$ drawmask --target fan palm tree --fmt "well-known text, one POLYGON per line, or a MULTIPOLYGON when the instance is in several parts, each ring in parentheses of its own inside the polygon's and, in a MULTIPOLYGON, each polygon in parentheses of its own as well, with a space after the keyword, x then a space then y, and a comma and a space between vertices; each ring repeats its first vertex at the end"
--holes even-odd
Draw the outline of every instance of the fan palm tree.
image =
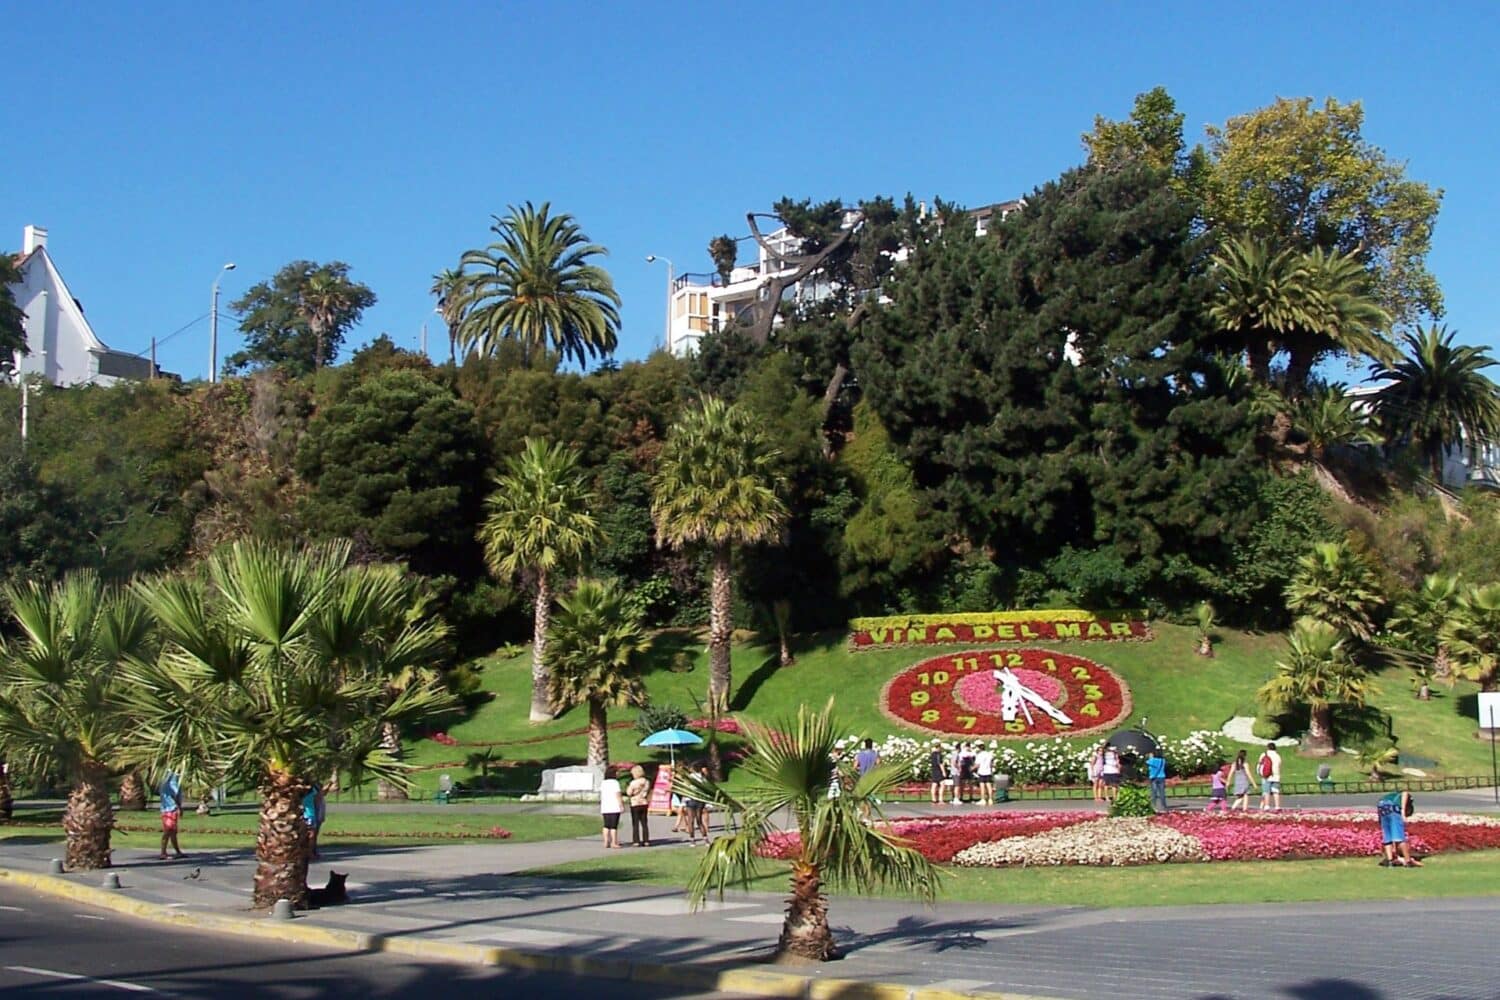
POLYGON ((1500 583, 1466 587, 1459 598, 1457 606, 1439 633, 1440 640, 1448 646, 1454 672, 1460 677, 1478 683, 1483 691, 1500 690, 1500 583))
POLYGON ((796 717, 770 727, 741 719, 750 751, 739 771, 745 783, 733 797, 719 785, 686 776, 676 782, 678 794, 691 795, 740 814, 737 832, 716 838, 692 875, 687 889, 693 906, 701 905, 711 891, 721 895, 731 882, 745 886, 760 873, 762 847, 781 830, 776 817, 788 811, 794 820, 797 839, 790 845, 791 893, 777 950, 779 955, 822 962, 839 956, 828 922, 825 886, 866 892, 883 885, 932 900, 940 874, 934 863, 887 832, 881 821, 879 802, 905 779, 909 762, 885 761, 863 775, 844 770, 835 760, 840 735, 847 731, 833 716, 831 699, 822 712, 799 706, 796 717))
POLYGON ((18 634, 0 649, 0 740, 10 765, 40 784, 61 770, 71 789, 62 821, 66 836, 64 864, 73 869, 109 868, 112 814, 108 785, 109 774, 125 763, 134 730, 123 696, 126 659, 150 655, 153 641, 148 617, 130 595, 104 587, 93 573, 76 573, 47 588, 33 582, 3 590, 18 634))
POLYGON ((1366 561, 1343 542, 1314 543, 1313 550, 1299 559, 1297 572, 1286 588, 1287 607, 1295 614, 1314 618, 1359 641, 1368 640, 1374 629, 1372 616, 1383 604, 1374 572, 1366 561))
POLYGON ((591 243, 570 214, 552 215, 547 202, 538 209, 529 202, 520 208, 510 207, 506 217, 495 216, 491 230, 499 238, 485 248, 468 251, 461 256, 461 267, 469 276, 459 301, 464 315, 458 334, 467 347, 490 353, 506 337, 520 342, 526 361, 549 346, 564 357, 585 364, 590 356, 611 354, 617 346, 620 300, 609 273, 589 260, 608 253, 603 246, 591 243))
POLYGON ((362 299, 359 289, 349 281, 345 275, 329 265, 320 266, 309 276, 298 297, 297 310, 314 339, 314 367, 319 370, 324 365, 327 339, 342 317, 361 306, 362 299))
POLYGON ((487 502, 487 516, 478 534, 490 572, 502 580, 526 573, 534 575, 536 587, 534 622, 530 720, 535 723, 553 719, 547 657, 547 640, 551 612, 553 574, 580 564, 586 552, 605 537, 591 511, 598 502, 580 466, 578 450, 527 437, 520 454, 510 458, 487 502))
POLYGON ((137 721, 141 762, 158 770, 185 762, 206 774, 255 781, 261 797, 252 904, 264 908, 285 897, 296 907, 307 906, 307 842, 300 801, 314 783, 342 769, 356 785, 369 776, 403 782, 403 768, 381 744, 385 724, 425 721, 453 708, 452 697, 430 680, 412 684, 393 697, 386 686, 394 666, 430 660, 441 649, 441 626, 412 623, 402 590, 383 568, 349 566, 347 544, 295 551, 242 541, 215 553, 206 564, 213 591, 194 579, 166 578, 138 583, 135 589, 155 619, 165 644, 159 656, 128 665, 129 696, 137 721))
POLYGON ((1443 634, 1458 610, 1462 593, 1458 575, 1437 573, 1425 576, 1421 586, 1398 605, 1388 626, 1414 648, 1431 657, 1431 677, 1452 683, 1452 671, 1448 646, 1443 634))
POLYGON ((445 323, 450 347, 450 364, 456 364, 456 347, 465 313, 464 294, 467 278, 462 268, 449 268, 433 276, 433 282, 429 292, 436 297, 438 310, 445 323))
POLYGON ((1268 711, 1279 715, 1301 705, 1309 709, 1310 721, 1304 749, 1311 754, 1328 755, 1335 751, 1332 712, 1335 705, 1363 706, 1372 689, 1366 680, 1366 674, 1349 653, 1345 635, 1333 625, 1312 618, 1302 618, 1296 622, 1289 637, 1286 657, 1276 663, 1276 673, 1258 692, 1258 698, 1268 711))
POLYGON ((587 765, 607 766, 609 761, 607 707, 612 706, 640 706, 647 696, 641 676, 643 655, 651 644, 621 592, 613 584, 587 579, 579 581, 572 593, 559 601, 560 613, 553 624, 550 658, 551 662, 550 693, 555 710, 560 711, 580 703, 588 705, 588 732, 587 765))
POLYGON ((726 709, 731 687, 730 643, 732 632, 732 553, 735 546, 774 541, 787 519, 787 509, 777 493, 779 483, 774 471, 778 453, 770 447, 749 411, 709 396, 696 408, 688 410, 676 421, 660 454, 653 484, 652 513, 659 541, 676 549, 703 544, 711 553, 709 703, 726 709))
POLYGON ((1418 334, 1403 334, 1406 356, 1394 365, 1372 369, 1372 378, 1389 381, 1374 397, 1375 412, 1391 439, 1405 439, 1415 444, 1429 463, 1434 479, 1441 479, 1443 457, 1448 448, 1464 441, 1476 442, 1500 435, 1500 387, 1481 372, 1497 363, 1483 348, 1451 344, 1456 332, 1441 326, 1432 326, 1418 334))

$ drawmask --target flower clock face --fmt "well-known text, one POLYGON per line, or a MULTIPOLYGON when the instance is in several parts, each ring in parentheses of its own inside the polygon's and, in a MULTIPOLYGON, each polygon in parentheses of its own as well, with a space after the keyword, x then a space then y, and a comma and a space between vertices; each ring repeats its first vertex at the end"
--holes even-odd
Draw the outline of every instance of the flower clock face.
POLYGON ((933 657, 905 669, 887 684, 882 695, 884 712, 905 725, 945 734, 1022 738, 1068 735, 1116 725, 1130 713, 1130 696, 1124 681, 1109 669, 1079 656, 1039 649, 1005 651, 976 650, 933 657))

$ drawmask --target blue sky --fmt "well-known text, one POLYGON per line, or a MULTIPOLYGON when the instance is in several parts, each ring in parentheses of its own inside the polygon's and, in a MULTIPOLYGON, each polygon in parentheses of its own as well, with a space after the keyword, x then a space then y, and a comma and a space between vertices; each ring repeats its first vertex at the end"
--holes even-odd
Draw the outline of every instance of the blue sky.
MULTIPOLYGON (((0 248, 18 249, 24 223, 49 227, 49 248, 98 332, 111 347, 136 351, 207 314, 211 281, 225 260, 240 266, 222 282, 226 302, 291 259, 343 259, 380 296, 350 343, 385 333, 412 347, 426 321, 434 356, 447 348, 428 290, 431 276, 486 239, 489 217, 514 202, 550 200, 611 251, 607 264, 624 299, 620 357, 642 358, 662 336, 666 271, 644 256, 669 256, 680 270, 709 270, 705 244, 719 232, 743 235, 746 210, 763 210, 778 197, 940 196, 973 206, 1021 195, 1077 162, 1094 114, 1124 118, 1136 93, 1165 84, 1187 116, 1189 134, 1285 95, 1364 100, 1367 138, 1409 165, 1409 175, 1446 190, 1430 264, 1446 291, 1449 322, 1466 342, 1496 345, 1500 311, 1495 295, 1500 149, 1497 4, 1234 4, 1043 4, 410 4, 379 1, 356 4, 105 4, 65 2, 13 6, 5 15, 8 82, 0 113, 7 155, 0 176, 0 248)), ((208 367, 206 317, 161 347, 162 365, 191 378, 208 367)), ((221 357, 239 346, 233 319, 221 324, 221 357)))

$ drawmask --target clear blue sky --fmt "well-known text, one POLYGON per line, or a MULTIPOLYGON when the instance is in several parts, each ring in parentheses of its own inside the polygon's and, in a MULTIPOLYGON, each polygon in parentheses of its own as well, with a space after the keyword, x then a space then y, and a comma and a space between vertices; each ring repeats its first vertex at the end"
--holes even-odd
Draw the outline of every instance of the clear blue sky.
MULTIPOLYGON (((612 252, 607 264, 624 299, 621 359, 644 357, 662 333, 666 271, 642 258, 663 254, 681 270, 709 270, 706 242, 720 232, 742 235, 746 210, 764 210, 776 197, 940 196, 973 206, 1021 195, 1082 159, 1079 138, 1097 113, 1124 118, 1137 92, 1165 84, 1187 116, 1189 134, 1285 95, 1364 100, 1367 138, 1409 164, 1409 175, 1446 190, 1430 263, 1447 293, 1448 321, 1468 343, 1500 341, 1496 251, 1500 222, 1499 8, 1493 4, 1238 4, 1210 14, 1202 4, 527 4, 377 3, 120 5, 72 2, 13 5, 3 18, 8 81, 0 109, 6 157, 0 172, 0 247, 17 249, 26 222, 50 228, 49 248, 105 343, 133 352, 208 313, 210 283, 224 260, 240 265, 223 283, 227 302, 292 258, 343 259, 380 297, 351 338, 354 345, 385 331, 409 347, 427 321, 434 356, 447 344, 427 291, 431 276, 486 239, 489 216, 516 202, 549 200, 612 252)), ((194 378, 207 371, 206 318, 162 347, 163 366, 194 378)), ((221 357, 239 346, 233 319, 221 325, 221 357)))

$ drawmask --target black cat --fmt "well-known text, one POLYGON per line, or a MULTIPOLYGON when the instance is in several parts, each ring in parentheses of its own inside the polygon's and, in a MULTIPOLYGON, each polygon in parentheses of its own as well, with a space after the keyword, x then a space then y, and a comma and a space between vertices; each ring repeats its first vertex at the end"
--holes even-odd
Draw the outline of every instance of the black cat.
POLYGON ((349 898, 346 887, 347 874, 330 871, 328 883, 325 888, 309 887, 309 902, 311 907, 316 908, 347 903, 349 898))

